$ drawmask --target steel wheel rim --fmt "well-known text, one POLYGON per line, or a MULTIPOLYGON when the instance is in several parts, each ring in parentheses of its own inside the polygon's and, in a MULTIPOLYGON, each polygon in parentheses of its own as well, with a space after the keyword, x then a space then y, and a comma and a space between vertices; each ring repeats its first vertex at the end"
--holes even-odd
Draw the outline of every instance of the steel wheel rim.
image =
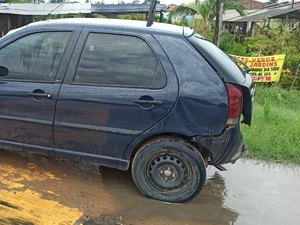
POLYGON ((178 155, 175 155, 168 153, 158 155, 154 156, 149 162, 146 173, 148 180, 152 187, 161 192, 172 192, 185 191, 192 185, 191 172, 192 174, 190 165, 187 160, 182 157, 178 155))

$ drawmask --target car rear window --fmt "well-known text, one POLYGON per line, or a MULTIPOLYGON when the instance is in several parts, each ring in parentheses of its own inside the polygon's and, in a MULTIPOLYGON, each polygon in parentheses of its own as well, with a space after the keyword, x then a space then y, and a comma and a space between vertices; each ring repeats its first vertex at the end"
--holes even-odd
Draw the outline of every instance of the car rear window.
POLYGON ((85 44, 77 69, 73 83, 77 84, 98 85, 130 87, 148 88, 155 89, 164 87, 166 82, 166 76, 161 64, 145 41, 137 37, 132 36, 111 34, 95 33, 90 33, 85 44))
POLYGON ((245 75, 235 63, 232 59, 216 46, 196 33, 194 35, 188 38, 188 39, 192 44, 215 69, 219 75, 221 77, 222 77, 225 82, 231 82, 241 84, 245 82, 245 75))

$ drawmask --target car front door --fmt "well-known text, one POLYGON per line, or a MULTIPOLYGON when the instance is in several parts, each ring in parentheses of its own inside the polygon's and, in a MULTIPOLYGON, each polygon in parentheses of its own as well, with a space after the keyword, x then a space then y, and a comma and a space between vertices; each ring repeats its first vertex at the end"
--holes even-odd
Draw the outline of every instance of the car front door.
POLYGON ((8 75, 0 77, 0 146, 7 148, 27 147, 33 150, 36 148, 47 147, 53 147, 53 126, 55 105, 58 94, 66 68, 66 65, 71 56, 72 42, 76 35, 70 31, 43 31, 35 33, 26 33, 23 35, 12 35, 12 40, 4 43, 0 44, 0 66, 5 66, 8 70, 8 75))
POLYGON ((123 33, 107 33, 92 29, 83 32, 73 57, 63 85, 59 93, 55 118, 55 126, 54 130, 57 149, 71 150, 75 154, 91 156, 97 156, 103 159, 102 164, 115 167, 116 159, 122 157, 129 143, 137 136, 161 120, 172 108, 177 98, 178 88, 176 77, 164 53, 154 38, 146 34, 141 36, 123 33))

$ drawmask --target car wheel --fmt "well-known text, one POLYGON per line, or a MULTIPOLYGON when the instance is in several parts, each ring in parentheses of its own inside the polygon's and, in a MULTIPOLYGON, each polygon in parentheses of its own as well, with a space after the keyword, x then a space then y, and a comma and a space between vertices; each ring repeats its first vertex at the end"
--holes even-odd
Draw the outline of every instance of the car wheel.
POLYGON ((132 176, 136 185, 142 194, 150 198, 167 202, 185 202, 195 197, 200 192, 204 185, 206 177, 206 171, 204 161, 199 151, 193 146, 184 140, 175 138, 160 138, 146 144, 139 149, 134 158, 132 164, 132 176))

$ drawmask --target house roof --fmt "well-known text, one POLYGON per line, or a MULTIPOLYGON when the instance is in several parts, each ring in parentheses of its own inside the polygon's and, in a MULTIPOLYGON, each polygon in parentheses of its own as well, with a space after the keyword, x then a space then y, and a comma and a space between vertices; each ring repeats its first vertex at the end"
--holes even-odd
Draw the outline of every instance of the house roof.
POLYGON ((284 5, 280 7, 271 7, 262 9, 252 10, 246 10, 245 12, 246 16, 240 16, 236 11, 232 10, 227 10, 224 15, 223 20, 229 22, 247 22, 251 21, 256 22, 271 18, 285 18, 287 14, 289 19, 300 19, 300 2, 295 2, 294 8, 291 7, 291 4, 284 5))
POLYGON ((267 5, 269 3, 253 0, 238 0, 238 1, 244 8, 248 10, 255 9, 259 9, 267 5))
MULTIPOLYGON (((116 14, 137 13, 148 13, 150 6, 149 4, 107 4, 103 5, 86 3, 66 3, 62 4, 58 3, 31 4, 23 3, 25 4, 11 4, 5 3, 7 4, 0 4, 0 14, 6 14, 29 15, 46 15, 53 11, 51 14, 67 14, 86 13, 90 13, 111 14, 116 14)), ((157 4, 156 8, 156 12, 165 11, 167 7, 163 4, 157 4)))

